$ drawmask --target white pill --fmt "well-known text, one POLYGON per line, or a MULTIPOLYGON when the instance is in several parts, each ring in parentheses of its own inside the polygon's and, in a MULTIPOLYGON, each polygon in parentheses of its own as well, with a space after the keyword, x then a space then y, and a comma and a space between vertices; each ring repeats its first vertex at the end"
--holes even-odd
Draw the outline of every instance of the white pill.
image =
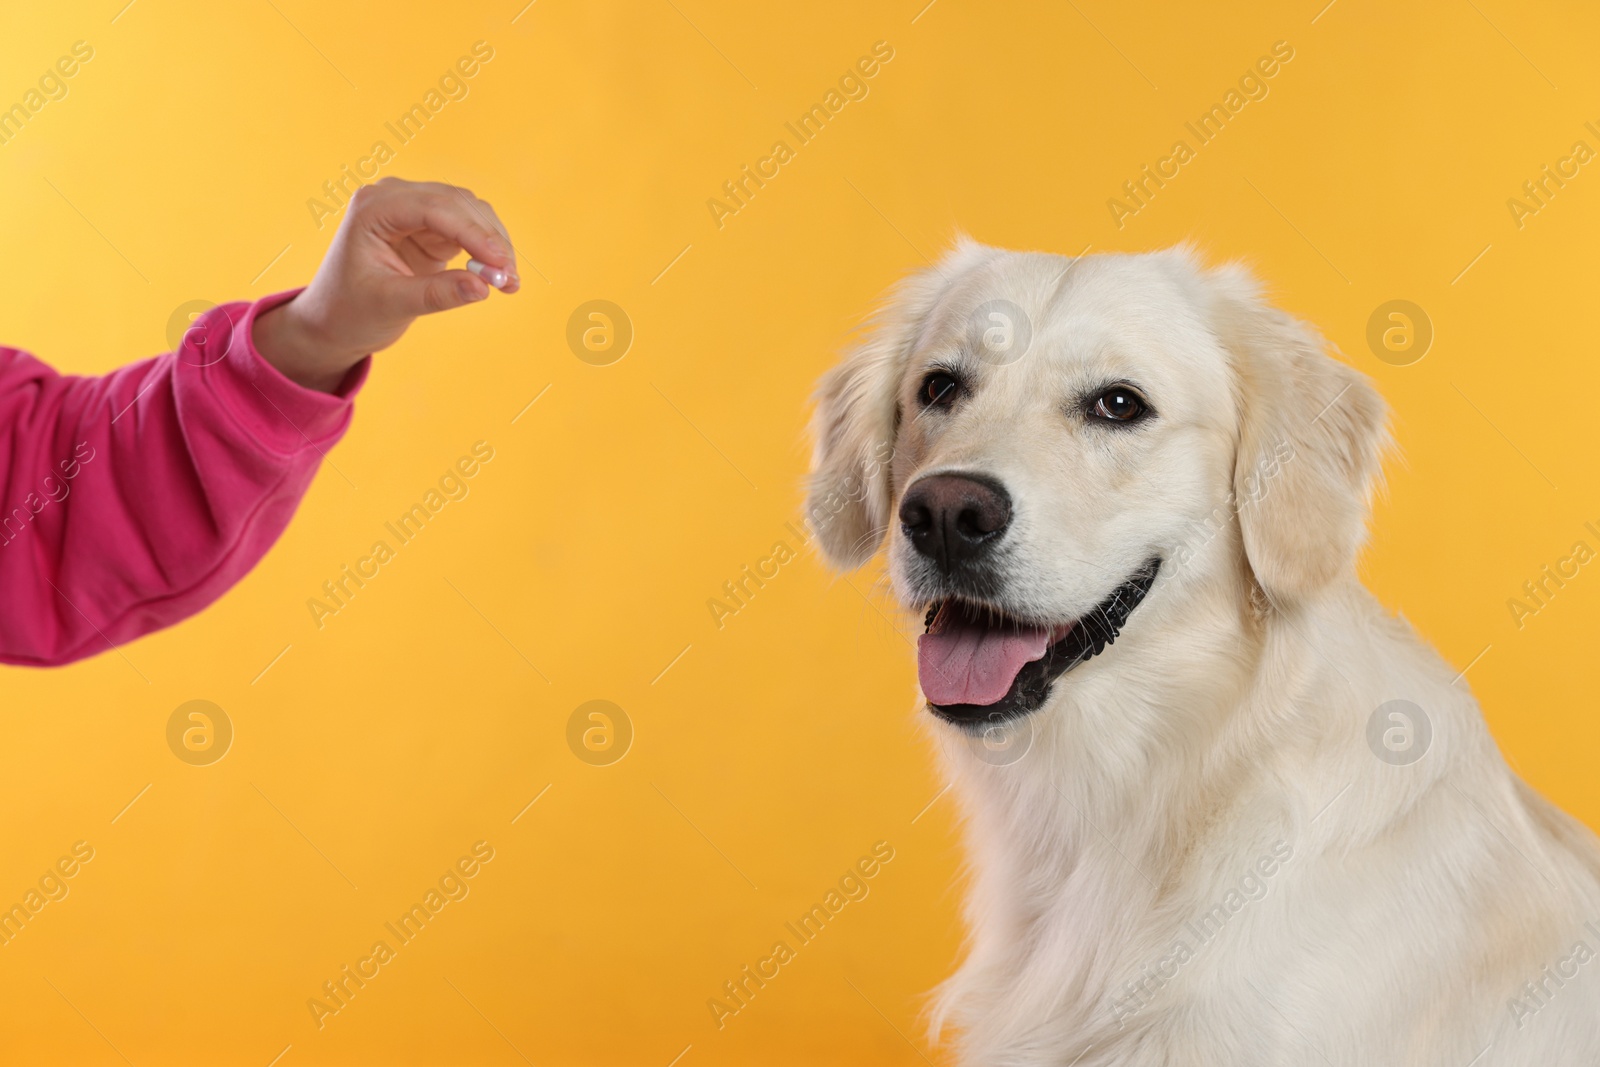
POLYGON ((482 278, 485 282, 498 289, 502 289, 508 284, 509 278, 508 274, 505 270, 487 265, 475 259, 469 259, 466 264, 466 269, 482 278))

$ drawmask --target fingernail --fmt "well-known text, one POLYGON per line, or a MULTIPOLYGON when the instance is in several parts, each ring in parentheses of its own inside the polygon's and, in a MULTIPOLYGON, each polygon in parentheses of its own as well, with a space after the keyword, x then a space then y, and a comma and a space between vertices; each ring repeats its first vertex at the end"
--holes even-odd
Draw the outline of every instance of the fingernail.
POLYGON ((510 254, 510 250, 503 240, 497 237, 492 236, 487 239, 487 244, 490 252, 494 254, 497 258, 508 258, 510 254))
POLYGON ((458 283, 458 288, 463 298, 468 301, 481 301, 488 295, 486 287, 472 280, 464 279, 458 283))

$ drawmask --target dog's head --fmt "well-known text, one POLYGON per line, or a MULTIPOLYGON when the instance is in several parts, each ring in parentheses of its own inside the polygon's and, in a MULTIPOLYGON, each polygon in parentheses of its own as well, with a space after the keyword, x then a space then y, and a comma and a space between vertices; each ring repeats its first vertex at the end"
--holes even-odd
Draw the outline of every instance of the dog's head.
POLYGON ((1262 301, 1257 285, 1241 267, 1205 270, 1188 250, 1079 258, 1001 251, 964 241, 938 264, 904 281, 865 341, 819 385, 809 519, 826 553, 839 567, 854 568, 872 558, 886 535, 895 594, 909 607, 928 610, 928 632, 919 641, 919 677, 933 712, 965 725, 1025 714, 1042 706, 1061 674, 1103 651, 1130 622, 1142 600, 1168 595, 1169 585, 1225 581, 1282 606, 1310 597, 1353 569, 1384 436, 1384 403, 1361 375, 1326 355, 1316 333, 1262 301))

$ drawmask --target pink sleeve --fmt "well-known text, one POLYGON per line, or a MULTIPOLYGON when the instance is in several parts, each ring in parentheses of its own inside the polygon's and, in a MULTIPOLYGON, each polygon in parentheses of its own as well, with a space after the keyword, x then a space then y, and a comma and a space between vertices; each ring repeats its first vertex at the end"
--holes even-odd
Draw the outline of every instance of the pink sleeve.
POLYGON ((0 588, 7 610, 0 612, 0 662, 54 666, 92 655, 199 612, 245 575, 279 537, 310 483, 325 452, 342 436, 350 421, 353 396, 366 376, 369 360, 355 366, 336 396, 313 391, 289 381, 259 355, 250 336, 254 316, 295 296, 291 291, 250 304, 227 304, 205 313, 187 333, 179 350, 94 378, 62 376, 24 352, 0 347, 0 588))

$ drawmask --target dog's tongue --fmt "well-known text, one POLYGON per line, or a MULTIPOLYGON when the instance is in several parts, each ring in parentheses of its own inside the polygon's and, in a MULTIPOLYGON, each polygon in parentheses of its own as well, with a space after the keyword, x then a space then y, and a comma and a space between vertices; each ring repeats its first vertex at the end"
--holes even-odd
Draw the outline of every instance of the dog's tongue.
POLYGON ((991 705, 1001 700, 1010 689, 1022 667, 1045 656, 1052 634, 1045 628, 1003 622, 991 627, 958 604, 946 604, 918 644, 919 681, 925 697, 935 705, 991 705))

